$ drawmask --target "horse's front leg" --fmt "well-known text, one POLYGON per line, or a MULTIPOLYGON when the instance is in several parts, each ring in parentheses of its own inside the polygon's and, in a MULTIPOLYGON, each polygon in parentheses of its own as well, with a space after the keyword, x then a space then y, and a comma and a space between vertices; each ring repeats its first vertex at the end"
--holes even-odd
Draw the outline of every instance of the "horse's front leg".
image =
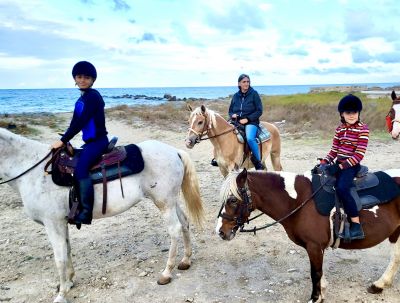
POLYGON ((186 270, 190 268, 191 264, 191 260, 190 258, 192 254, 191 237, 190 239, 189 223, 187 217, 181 208, 177 204, 177 214, 180 222, 182 226, 182 232, 184 244, 184 256, 182 260, 180 262, 178 266, 178 269, 182 270, 186 270))
POLYGON ((316 303, 323 302, 323 298, 321 284, 321 280, 323 276, 323 259, 324 251, 319 244, 313 244, 307 245, 306 249, 308 254, 311 267, 312 291, 311 297, 308 303, 316 303))
POLYGON ((60 284, 58 296, 55 298, 54 302, 61 303, 67 303, 66 295, 73 285, 72 279, 74 275, 74 270, 72 265, 71 252, 67 222, 64 220, 52 220, 50 221, 46 221, 44 225, 53 249, 55 262, 59 274, 60 284))
POLYGON ((166 209, 162 209, 164 217, 168 227, 168 231, 170 236, 171 241, 170 245, 168 258, 166 266, 160 277, 157 282, 160 285, 169 284, 172 278, 172 271, 175 266, 177 251, 177 240, 178 236, 182 229, 182 225, 181 225, 177 215, 176 207, 168 207, 168 203, 166 209))

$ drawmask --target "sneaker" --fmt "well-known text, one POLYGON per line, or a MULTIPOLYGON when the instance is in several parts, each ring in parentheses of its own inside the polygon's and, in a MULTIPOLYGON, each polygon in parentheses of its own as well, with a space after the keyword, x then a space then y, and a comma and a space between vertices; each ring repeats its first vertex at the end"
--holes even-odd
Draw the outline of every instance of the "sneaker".
POLYGON ((255 169, 258 170, 265 170, 265 166, 263 165, 261 161, 258 161, 255 165, 255 169))
POLYGON ((213 166, 217 166, 216 167, 218 166, 217 160, 216 162, 215 158, 212 159, 210 164, 213 166))

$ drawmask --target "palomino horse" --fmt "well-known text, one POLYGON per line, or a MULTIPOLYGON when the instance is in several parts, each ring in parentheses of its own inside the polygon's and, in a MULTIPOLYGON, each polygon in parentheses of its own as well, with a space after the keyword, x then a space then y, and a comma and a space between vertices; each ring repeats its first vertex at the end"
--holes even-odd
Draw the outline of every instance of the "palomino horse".
MULTIPOLYGON (((240 172, 235 170, 229 174, 222 185, 220 194, 222 205, 216 230, 222 239, 227 240, 233 239, 237 230, 247 221, 253 209, 257 209, 282 224, 289 238, 296 244, 305 248, 308 254, 311 267, 312 291, 310 302, 322 302, 324 298, 324 293, 326 286, 326 281, 323 275, 323 263, 324 251, 329 245, 331 238, 329 216, 323 216, 319 214, 312 198, 313 193, 310 178, 292 173, 284 172, 275 173, 259 172, 248 172, 244 169, 240 172)), ((376 293, 391 285, 395 274, 400 264, 400 196, 388 202, 370 209, 361 210, 360 217, 366 237, 362 240, 358 240, 347 243, 341 242, 339 247, 343 249, 360 249, 369 248, 387 239, 393 244, 392 259, 383 275, 368 288, 369 292, 376 293)), ((396 182, 400 187, 400 168, 386 171, 396 182)))
MULTIPOLYGON (((193 163, 186 152, 174 148, 159 141, 149 140, 138 144, 141 150, 145 164, 145 168, 141 173, 125 177, 122 181, 124 185, 124 198, 122 198, 120 185, 118 180, 110 182, 108 186, 108 203, 106 215, 102 215, 102 184, 95 185, 95 201, 93 213, 94 218, 101 218, 107 216, 113 216, 127 210, 145 198, 151 199, 160 210, 166 222, 171 240, 167 264, 157 282, 162 285, 170 282, 177 252, 177 241, 181 231, 183 235, 184 245, 184 256, 179 264, 178 269, 188 269, 191 264, 190 258, 192 253, 189 223, 186 215, 178 203, 180 190, 182 190, 188 211, 195 223, 201 224, 203 220, 203 208, 200 196, 197 175, 193 163)), ((44 226, 54 251, 54 257, 60 280, 60 287, 58 295, 53 302, 67 302, 66 295, 73 284, 74 269, 72 263, 70 242, 66 216, 69 210, 68 199, 68 188, 55 185, 52 180, 51 176, 44 175, 44 162, 20 177, 13 181, 9 182, 10 186, 20 193, 26 212, 30 218, 44 226)), ((48 153, 48 145, 22 137, 0 127, 0 178, 7 180, 16 176, 39 161, 42 157, 48 153)))
MULTIPOLYGON (((190 106, 191 114, 189 120, 189 130, 185 142, 187 148, 193 148, 195 144, 205 139, 209 139, 214 147, 214 155, 223 176, 225 177, 236 166, 245 166, 248 168, 252 166, 251 161, 244 161, 244 144, 239 142, 235 133, 235 127, 229 123, 219 114, 209 109, 203 105, 192 110, 190 106), (202 138, 205 134, 209 138, 202 138)), ((270 155, 272 164, 275 171, 281 171, 282 168, 280 160, 281 144, 279 131, 275 125, 265 122, 261 122, 271 135, 270 139, 262 144, 262 161, 265 165, 266 158, 270 155)))
POLYGON ((400 97, 397 97, 395 91, 392 91, 391 97, 393 101, 392 104, 391 108, 387 116, 387 122, 388 130, 390 133, 393 139, 398 139, 400 134, 400 97))

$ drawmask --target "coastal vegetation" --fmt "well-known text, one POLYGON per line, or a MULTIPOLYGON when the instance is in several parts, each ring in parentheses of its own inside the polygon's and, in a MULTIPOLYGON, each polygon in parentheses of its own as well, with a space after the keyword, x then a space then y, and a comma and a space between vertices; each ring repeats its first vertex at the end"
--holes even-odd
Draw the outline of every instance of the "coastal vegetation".
MULTIPOLYGON (((337 110, 337 102, 347 93, 343 92, 328 91, 330 92, 323 92, 288 95, 271 96, 261 95, 264 108, 264 113, 261 119, 270 122, 275 122, 281 130, 282 135, 293 139, 304 138, 331 138, 334 129, 339 122, 337 110)), ((230 99, 226 98, 215 100, 171 101, 155 106, 132 106, 122 105, 107 109, 106 114, 108 118, 121 120, 134 127, 140 124, 154 126, 159 126, 166 129, 179 130, 185 132, 188 126, 187 122, 189 115, 187 108, 188 103, 193 108, 206 103, 207 107, 221 114, 226 118, 230 99)), ((17 133, 27 134, 37 131, 36 125, 48 126, 56 132, 64 131, 66 120, 65 114, 44 114, 26 114, 16 115, 8 114, 0 117, 0 127, 8 128, 17 133)), ((361 116, 362 120, 369 125, 372 137, 383 139, 389 138, 385 128, 385 117, 391 106, 391 101, 388 97, 372 98, 365 94, 356 92, 355 94, 362 99, 364 106, 361 116)))

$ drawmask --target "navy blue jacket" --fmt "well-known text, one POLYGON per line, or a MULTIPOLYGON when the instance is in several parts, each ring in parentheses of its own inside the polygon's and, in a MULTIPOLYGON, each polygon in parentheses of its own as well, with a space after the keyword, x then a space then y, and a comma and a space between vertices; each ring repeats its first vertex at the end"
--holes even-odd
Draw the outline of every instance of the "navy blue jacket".
POLYGON ((62 142, 66 143, 72 139, 76 134, 82 131, 82 138, 85 143, 107 136, 107 131, 105 125, 105 117, 104 108, 105 104, 102 97, 98 91, 90 88, 84 91, 80 98, 76 101, 73 116, 69 127, 61 139, 62 142))
POLYGON ((231 118, 233 114, 237 114, 240 119, 247 118, 249 122, 247 123, 257 125, 260 123, 259 119, 263 112, 263 108, 261 100, 259 95, 257 91, 250 87, 248 91, 243 94, 240 90, 233 95, 229 109, 229 117, 231 118))

